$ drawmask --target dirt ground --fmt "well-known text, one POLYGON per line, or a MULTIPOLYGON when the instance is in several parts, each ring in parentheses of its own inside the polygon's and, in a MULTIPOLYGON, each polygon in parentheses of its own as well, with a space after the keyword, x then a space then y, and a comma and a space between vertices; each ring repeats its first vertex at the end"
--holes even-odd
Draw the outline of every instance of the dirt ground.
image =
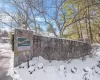
POLYGON ((11 49, 10 45, 8 44, 3 43, 5 44, 1 43, 3 44, 1 44, 0 42, 0 80, 14 80, 9 76, 7 76, 7 72, 10 66, 10 62, 9 61, 11 57, 12 52, 11 49))

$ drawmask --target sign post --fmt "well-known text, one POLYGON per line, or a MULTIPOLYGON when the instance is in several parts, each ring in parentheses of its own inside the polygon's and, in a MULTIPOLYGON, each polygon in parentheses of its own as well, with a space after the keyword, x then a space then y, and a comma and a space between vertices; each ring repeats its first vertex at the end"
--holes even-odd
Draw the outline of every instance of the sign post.
POLYGON ((21 64, 22 63, 27 61, 28 63, 28 69, 29 67, 29 61, 33 56, 32 57, 33 49, 33 32, 29 30, 15 29, 14 42, 14 65, 15 67, 21 64))

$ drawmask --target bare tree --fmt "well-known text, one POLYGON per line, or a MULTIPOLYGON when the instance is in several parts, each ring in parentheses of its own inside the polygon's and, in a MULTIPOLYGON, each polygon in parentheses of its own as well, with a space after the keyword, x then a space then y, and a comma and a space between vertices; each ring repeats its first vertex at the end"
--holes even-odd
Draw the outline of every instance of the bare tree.
POLYGON ((2 9, 2 13, 4 13, 10 17, 11 17, 12 21, 13 21, 12 24, 12 25, 8 23, 1 21, 0 20, 1 23, 11 27, 13 26, 14 28, 17 27, 24 27, 22 25, 24 24, 25 25, 24 28, 28 29, 26 28, 33 29, 31 28, 36 27, 40 24, 39 23, 36 19, 38 16, 39 18, 39 12, 36 11, 40 8, 38 8, 39 6, 38 5, 42 4, 40 2, 42 1, 38 0, 10 0, 8 4, 7 2, 8 5, 9 3, 10 7, 11 5, 14 10, 11 11, 13 12, 8 11, 4 9, 2 9))

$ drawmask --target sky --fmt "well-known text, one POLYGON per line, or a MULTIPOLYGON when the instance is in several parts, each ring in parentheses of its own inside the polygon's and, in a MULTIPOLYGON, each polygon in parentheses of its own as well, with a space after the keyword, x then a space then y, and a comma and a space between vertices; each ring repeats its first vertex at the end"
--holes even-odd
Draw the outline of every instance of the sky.
MULTIPOLYGON (((8 0, 0 0, 0 14, 2 15, 3 8, 4 9, 8 11, 12 10, 11 9, 11 8, 8 3, 8 0)), ((10 31, 9 27, 5 25, 0 23, 0 29, 10 31)), ((8 22, 10 18, 8 16, 4 17, 3 15, 3 21, 8 22)))
MULTIPOLYGON (((10 0, 0 0, 0 14, 2 14, 2 11, 5 10, 9 12, 13 12, 14 10, 14 8, 10 5, 9 5, 8 1, 10 0)), ((0 23, 0 29, 10 31, 10 28, 6 25, 0 23)), ((43 22, 45 20, 43 18, 37 17, 36 16, 36 20, 40 22, 43 22)), ((9 16, 7 16, 5 17, 4 15, 3 20, 3 21, 8 22, 9 22, 9 18, 10 20, 9 16)), ((44 24, 41 25, 44 26, 44 24)))
MULTIPOLYGON (((5 9, 8 11, 12 12, 14 9, 12 6, 10 6, 8 2, 10 0, 0 0, 0 9, 2 12, 2 6, 4 10, 5 9), (6 4, 5 5, 5 3, 6 3, 6 4)), ((44 24, 44 19, 38 16, 37 18, 36 16, 36 20, 42 23, 41 25, 44 31, 47 29, 45 27, 48 25, 44 24)), ((55 7, 53 6, 52 5, 51 1, 53 0, 46 0, 45 3, 45 4, 49 5, 47 7, 55 7)), ((52 8, 52 9, 48 11, 48 15, 49 14, 49 12, 52 17, 54 17, 54 15, 50 13, 55 13, 53 12, 56 11, 52 8)), ((9 28, 5 25, 1 25, 0 27, 4 26, 6 28, 2 28, 8 30, 9 32, 10 28, 9 28)), ((4 20, 8 19, 8 18, 7 16, 4 20)), ((55 26, 56 26, 54 22, 53 24, 55 26)))
POLYGON ((2 8, 2 7, 7 9, 10 10, 10 6, 8 4, 8 0, 0 0, 0 8, 2 8))
MULTIPOLYGON (((0 0, 0 12, 2 12, 2 8, 4 10, 5 9, 7 11, 11 12, 15 9, 11 6, 10 6, 8 2, 10 0, 0 0)), ((42 23, 41 25, 43 29, 44 30, 45 30, 45 26, 46 26, 43 21, 44 21, 44 19, 38 16, 37 18, 36 16, 36 20, 42 23)), ((0 23, 0 29, 10 31, 10 28, 7 26, 3 24, 1 25, 0 23), (5 28, 4 29, 4 27, 5 27, 5 28)), ((51 2, 48 0, 44 1, 47 2, 44 4, 48 4, 48 7, 51 7, 51 2)), ((10 17, 6 16, 7 17, 3 18, 3 22, 4 21, 10 20, 8 18, 10 17)), ((52 5, 52 7, 53 7, 53 6, 52 5)), ((53 10, 52 9, 52 11, 53 11, 53 10)), ((49 12, 48 11, 48 13, 49 13, 49 12)), ((50 11, 50 13, 51 13, 51 12, 50 11)))

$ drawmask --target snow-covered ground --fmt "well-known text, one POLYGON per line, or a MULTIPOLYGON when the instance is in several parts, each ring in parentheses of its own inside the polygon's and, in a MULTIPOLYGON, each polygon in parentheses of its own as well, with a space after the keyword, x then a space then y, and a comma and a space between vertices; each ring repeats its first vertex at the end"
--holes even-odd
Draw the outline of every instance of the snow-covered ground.
POLYGON ((10 63, 9 61, 11 57, 12 52, 10 44, 6 43, 0 43, 0 80, 12 80, 12 78, 11 77, 6 75, 8 71, 10 63))
POLYGON ((39 57, 35 57, 28 63, 30 63, 30 67, 28 69, 27 67, 27 63, 24 63, 15 68, 13 68, 13 54, 11 60, 10 59, 11 66, 9 67, 11 67, 9 71, 8 69, 8 75, 11 75, 12 76, 14 80, 100 80, 100 49, 98 49, 94 56, 91 58, 88 56, 86 56, 86 59, 82 61, 82 58, 78 59, 76 59, 65 61, 60 61, 54 60, 50 62, 49 61, 45 59, 40 56, 39 57))
MULTIPOLYGON (((0 43, 0 52, 8 52, 10 51, 11 53, 11 45, 8 43, 0 43)), ((0 54, 1 54, 2 53, 0 53, 0 54)))

